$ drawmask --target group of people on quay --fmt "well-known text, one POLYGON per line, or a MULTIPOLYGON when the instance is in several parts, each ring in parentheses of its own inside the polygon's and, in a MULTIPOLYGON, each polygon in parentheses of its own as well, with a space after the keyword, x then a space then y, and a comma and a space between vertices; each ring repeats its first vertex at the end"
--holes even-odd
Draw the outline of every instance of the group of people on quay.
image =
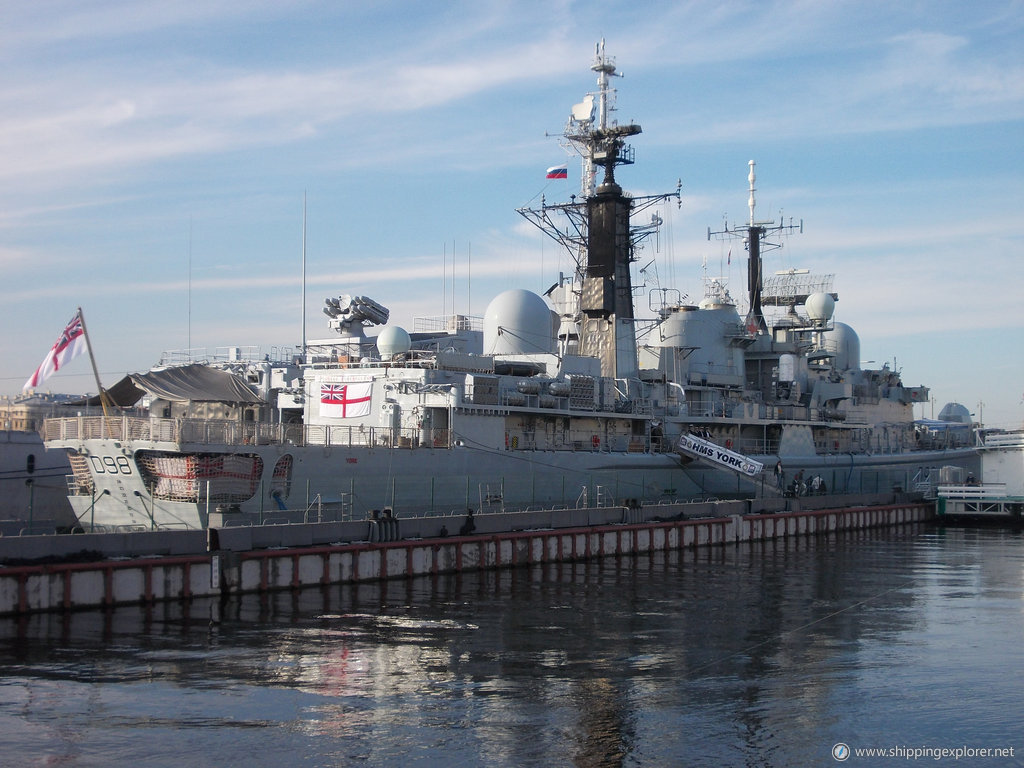
POLYGON ((805 483, 802 469, 797 471, 791 483, 787 486, 785 478, 785 474, 781 460, 776 463, 774 471, 776 486, 780 493, 797 497, 807 495, 821 495, 826 493, 826 485, 821 475, 816 475, 805 483))

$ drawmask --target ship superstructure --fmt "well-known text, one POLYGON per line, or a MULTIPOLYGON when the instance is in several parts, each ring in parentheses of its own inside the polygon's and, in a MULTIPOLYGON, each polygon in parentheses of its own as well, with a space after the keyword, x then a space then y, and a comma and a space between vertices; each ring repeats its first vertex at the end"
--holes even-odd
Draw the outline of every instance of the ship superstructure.
POLYGON ((513 288, 494 297, 482 318, 455 316, 417 323, 410 331, 392 322, 387 306, 368 296, 342 295, 326 299, 324 310, 333 335, 304 344, 304 353, 161 367, 119 386, 122 406, 148 402, 148 415, 50 420, 45 427, 48 445, 66 448, 74 471, 70 499, 81 521, 103 527, 203 527, 213 513, 259 520, 360 516, 387 508, 394 515, 631 504, 726 496, 746 498, 810 490, 852 492, 914 487, 949 466, 969 467, 977 462, 968 431, 923 431, 914 422, 913 405, 928 399, 927 387, 905 387, 895 369, 861 370, 859 342, 852 328, 833 320, 833 278, 795 270, 763 279, 763 256, 773 238, 800 226, 756 220, 754 162, 749 163, 750 222, 708 235, 743 239, 748 255, 748 307, 742 315, 722 279, 708 278, 703 299, 693 304, 671 290, 659 289, 652 321, 637 321, 633 274, 643 242, 662 224, 657 205, 680 201, 680 184, 669 194, 632 198, 618 183, 615 172, 635 160, 627 139, 641 133, 638 124, 619 125, 613 118, 615 64, 601 43, 592 66, 599 87, 573 108, 564 132, 564 145, 579 155, 583 169, 580 198, 518 211, 566 248, 577 268, 543 296, 513 288), (781 463, 786 474, 783 482, 770 469, 781 463), (769 319, 765 306, 782 310, 769 319))

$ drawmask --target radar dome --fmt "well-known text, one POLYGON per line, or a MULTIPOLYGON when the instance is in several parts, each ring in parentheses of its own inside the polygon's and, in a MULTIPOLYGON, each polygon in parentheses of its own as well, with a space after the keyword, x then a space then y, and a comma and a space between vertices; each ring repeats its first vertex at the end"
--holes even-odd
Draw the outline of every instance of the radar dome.
POLYGON ((492 300, 486 310, 484 320, 484 355, 527 355, 551 353, 554 347, 554 336, 551 311, 543 298, 536 294, 522 289, 513 289, 501 293, 492 300))
POLYGON ((832 329, 824 334, 824 349, 833 354, 835 367, 839 370, 860 370, 860 343, 859 338, 853 328, 846 324, 837 321, 832 329))
POLYGON ((809 295, 805 303, 805 308, 809 317, 813 321, 823 322, 831 319, 833 315, 835 305, 835 301, 831 294, 823 292, 819 292, 809 295))
POLYGON ((411 349, 411 338, 408 332, 399 326, 388 326, 383 328, 376 338, 376 344, 378 352, 382 359, 389 359, 407 352, 411 349))

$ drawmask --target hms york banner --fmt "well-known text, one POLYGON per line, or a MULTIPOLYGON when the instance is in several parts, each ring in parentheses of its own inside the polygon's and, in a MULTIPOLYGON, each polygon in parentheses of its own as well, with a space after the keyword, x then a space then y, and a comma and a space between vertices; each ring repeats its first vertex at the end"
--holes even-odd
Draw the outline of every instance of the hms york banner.
POLYGON ((747 457, 722 447, 710 441, 687 434, 679 436, 678 450, 686 454, 702 458, 729 469, 752 477, 760 474, 764 465, 747 457))

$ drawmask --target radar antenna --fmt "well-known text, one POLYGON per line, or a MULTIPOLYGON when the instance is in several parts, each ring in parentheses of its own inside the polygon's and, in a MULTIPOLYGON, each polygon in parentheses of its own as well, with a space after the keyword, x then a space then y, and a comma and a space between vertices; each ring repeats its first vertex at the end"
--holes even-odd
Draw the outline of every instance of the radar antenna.
MULTIPOLYGON (((603 38, 596 46, 591 70, 598 73, 597 90, 586 94, 581 102, 573 106, 562 135, 562 145, 579 155, 583 161, 580 195, 571 195, 569 203, 548 204, 542 195, 540 208, 521 207, 518 212, 565 248, 575 263, 577 273, 582 274, 586 269, 591 224, 587 200, 597 195, 596 168, 600 166, 605 168, 605 178, 601 186, 614 184, 614 166, 634 164, 635 156, 633 148, 624 142, 624 137, 641 133, 641 126, 634 124, 620 126, 613 118, 617 91, 609 85, 611 77, 623 77, 617 71, 615 60, 605 53, 605 42, 603 38)), ((681 207, 681 179, 674 192, 660 195, 631 197, 631 214, 636 214, 673 196, 681 207)), ((650 224, 631 227, 629 231, 631 262, 636 260, 634 254, 643 240, 658 231, 661 217, 650 224)))
POLYGON ((635 155, 625 139, 641 132, 641 126, 633 123, 621 125, 612 119, 615 90, 610 85, 610 79, 617 75, 614 59, 606 55, 603 39, 597 46, 591 70, 598 73, 598 89, 573 107, 563 133, 564 144, 583 158, 583 175, 580 198, 573 195, 569 203, 548 205, 542 196, 540 208, 519 208, 518 212, 566 248, 576 265, 576 275, 580 286, 579 309, 581 313, 580 354, 600 358, 603 375, 618 378, 634 378, 638 373, 630 267, 640 241, 658 230, 661 222, 657 217, 649 226, 631 227, 631 215, 670 197, 680 198, 681 181, 674 193, 636 198, 626 195, 615 179, 615 166, 633 164, 635 155), (604 167, 603 180, 597 185, 596 172, 598 167, 604 167))
POLYGON ((769 235, 790 234, 796 231, 803 232, 803 220, 796 225, 791 217, 788 224, 781 221, 777 224, 773 221, 757 221, 755 216, 756 200, 755 194, 756 190, 755 160, 750 160, 748 164, 750 169, 748 176, 749 186, 749 223, 744 227, 730 227, 726 220, 722 230, 715 232, 708 228, 708 239, 743 239, 748 253, 748 287, 749 309, 746 325, 750 332, 767 332, 767 323, 764 316, 762 305, 763 280, 761 253, 782 247, 782 243, 771 243, 766 239, 769 235))

